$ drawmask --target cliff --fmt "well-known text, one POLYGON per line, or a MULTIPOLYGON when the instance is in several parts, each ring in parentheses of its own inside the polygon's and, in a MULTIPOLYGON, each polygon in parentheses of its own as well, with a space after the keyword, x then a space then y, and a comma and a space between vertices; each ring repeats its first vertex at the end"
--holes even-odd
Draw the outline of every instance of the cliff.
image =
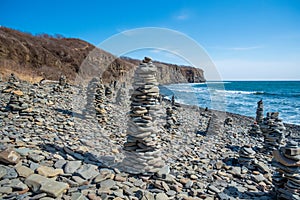
MULTIPOLYGON (((50 36, 46 34, 41 34, 36 36, 0 26, 0 76, 5 77, 11 73, 15 73, 19 78, 32 82, 36 82, 44 78, 46 79, 57 80, 61 74, 65 74, 69 80, 74 81, 78 75, 81 77, 93 76, 100 66, 103 78, 105 82, 120 81, 124 81, 129 80, 133 73, 133 71, 140 61, 134 59, 122 57, 118 59, 108 52, 106 52, 83 40, 71 38, 65 38, 59 35, 54 36, 50 36)), ((173 64, 158 62, 154 62, 158 68, 158 81, 162 84, 192 82, 205 82, 203 70, 186 66, 180 66, 173 64)))

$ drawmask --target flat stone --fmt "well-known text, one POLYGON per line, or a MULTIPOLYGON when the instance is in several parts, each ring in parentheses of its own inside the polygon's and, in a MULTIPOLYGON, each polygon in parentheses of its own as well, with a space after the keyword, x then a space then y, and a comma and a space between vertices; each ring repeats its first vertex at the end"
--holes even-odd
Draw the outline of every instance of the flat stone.
POLYGON ((54 181, 48 181, 44 183, 43 183, 40 189, 41 192, 44 192, 48 194, 49 196, 54 197, 56 198, 60 196, 69 188, 68 184, 60 182, 54 181))
POLYGON ((270 170, 268 166, 262 162, 258 162, 255 164, 262 173, 270 173, 270 170))
POLYGON ((79 192, 74 192, 76 193, 72 193, 71 198, 71 200, 87 200, 87 199, 83 194, 79 192))
POLYGON ((220 193, 221 191, 213 185, 209 185, 208 188, 210 190, 214 192, 215 193, 220 193))
POLYGON ((169 196, 174 196, 178 193, 177 192, 173 190, 169 190, 165 193, 169 196))
POLYGON ((63 168, 63 167, 66 163, 67 162, 63 159, 59 159, 54 165, 54 166, 56 169, 63 168))
POLYGON ((190 180, 185 184, 185 188, 191 188, 192 187, 194 182, 190 180))
POLYGON ((7 174, 7 169, 4 167, 0 166, 0 179, 7 174))
POLYGON ((104 188, 102 189, 106 188, 104 189, 109 189, 116 185, 116 182, 110 179, 106 180, 105 180, 101 182, 100 183, 100 188, 104 188))
POLYGON ((9 167, 5 170, 7 170, 6 173, 7 174, 3 176, 2 179, 11 179, 19 177, 18 176, 18 175, 15 169, 13 168, 9 168, 9 167))
POLYGON ((157 176, 161 178, 161 177, 165 176, 170 173, 170 167, 167 165, 163 167, 157 172, 157 176))
POLYGON ((64 172, 67 174, 73 174, 76 170, 80 168, 81 164, 81 161, 68 161, 65 166, 64 168, 64 172))
POLYGON ((254 181, 258 183, 263 181, 266 180, 264 176, 261 174, 257 175, 253 175, 251 176, 254 181))
POLYGON ((28 158, 35 162, 37 162, 37 163, 45 159, 45 156, 36 154, 34 153, 30 154, 29 154, 28 158))
POLYGON ((8 148, 9 149, 6 149, 0 152, 0 162, 7 164, 16 164, 18 163, 20 158, 19 154, 12 149, 8 148))
POLYGON ((50 180, 45 177, 37 174, 34 174, 30 175, 30 176, 26 178, 25 183, 27 185, 31 188, 33 192, 38 192, 42 185, 43 184, 49 181, 50 180))
POLYGON ((91 179, 95 177, 99 174, 98 167, 94 165, 86 164, 88 165, 83 165, 78 169, 76 173, 77 173, 83 178, 87 180, 91 179))
POLYGON ((168 198, 168 196, 164 193, 159 193, 155 196, 155 200, 167 200, 168 198))
POLYGON ((18 148, 14 150, 22 156, 26 156, 31 152, 33 151, 29 148, 18 148))
POLYGON ((275 150, 274 152, 273 150, 273 155, 275 159, 276 160, 283 165, 289 167, 300 167, 300 161, 296 161, 285 157, 277 150, 275 150))
POLYGON ((11 187, 14 189, 24 191, 22 190, 27 190, 28 188, 28 186, 18 179, 13 179, 9 185, 11 187))
POLYGON ((16 168, 16 170, 20 177, 22 177, 26 178, 30 175, 34 173, 35 172, 31 169, 27 167, 22 165, 22 166, 16 168))
POLYGON ((12 187, 3 186, 1 187, 0 188, 0 193, 5 194, 11 194, 13 190, 12 187))
POLYGON ((37 169, 38 174, 42 175, 46 177, 54 177, 65 173, 63 171, 62 169, 55 169, 51 167, 45 166, 41 166, 38 168, 37 169))

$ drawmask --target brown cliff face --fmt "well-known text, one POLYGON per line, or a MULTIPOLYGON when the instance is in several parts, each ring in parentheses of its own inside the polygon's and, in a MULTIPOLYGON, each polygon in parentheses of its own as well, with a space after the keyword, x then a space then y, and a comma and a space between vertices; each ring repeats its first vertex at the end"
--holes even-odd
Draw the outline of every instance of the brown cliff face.
MULTIPOLYGON (((45 34, 37 36, 3 27, 0 27, 0 74, 4 77, 11 73, 15 73, 20 79, 24 79, 28 81, 36 82, 44 78, 54 80, 58 80, 61 74, 65 74, 69 80, 74 81, 78 75, 85 77, 95 75, 95 68, 103 68, 101 72, 105 82, 121 81, 125 81, 129 80, 133 73, 133 71, 140 61, 128 58, 116 58, 111 54, 100 49, 96 49, 93 45, 80 39, 66 38, 59 36, 54 37, 45 34)), ((160 84, 193 82, 201 82, 205 81, 202 70, 201 69, 158 62, 154 62, 158 68, 158 80, 160 84)))

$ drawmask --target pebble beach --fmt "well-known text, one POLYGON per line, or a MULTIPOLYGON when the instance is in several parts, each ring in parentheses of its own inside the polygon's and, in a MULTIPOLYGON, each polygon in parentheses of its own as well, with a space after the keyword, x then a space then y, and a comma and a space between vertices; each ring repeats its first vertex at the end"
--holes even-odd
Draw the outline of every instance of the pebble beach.
MULTIPOLYGON (((52 199, 83 200, 112 199, 116 200, 127 199, 133 200, 198 199, 274 199, 276 194, 272 177, 276 171, 276 166, 272 164, 273 154, 265 151, 264 136, 259 134, 251 134, 251 127, 256 119, 240 115, 205 109, 194 106, 183 105, 166 100, 161 100, 160 116, 157 121, 157 143, 160 149, 160 159, 164 162, 164 166, 152 173, 139 174, 129 173, 120 166, 126 154, 123 146, 128 140, 127 135, 130 106, 130 91, 123 87, 100 90, 71 85, 63 82, 46 84, 42 85, 10 80, 12 81, 0 81, 0 199, 37 199, 48 200, 52 199), (98 109, 93 109, 91 101, 98 104, 98 109), (98 101, 92 99, 98 93, 98 101)), ((300 126, 284 123, 286 129, 282 145, 288 140, 292 139, 299 142, 300 136, 300 126)), ((299 197, 299 189, 296 185, 294 200, 299 197)), ((290 166, 300 166, 295 162, 290 166)))

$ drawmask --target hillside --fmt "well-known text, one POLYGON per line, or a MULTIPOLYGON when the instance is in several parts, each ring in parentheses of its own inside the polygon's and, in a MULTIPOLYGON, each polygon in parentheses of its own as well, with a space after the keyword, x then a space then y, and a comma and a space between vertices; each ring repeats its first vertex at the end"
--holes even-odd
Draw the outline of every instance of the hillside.
MULTIPOLYGON (((74 81, 78 76, 95 76, 95 70, 99 71, 99 67, 103 68, 101 72, 105 82, 120 81, 130 80, 133 70, 140 61, 128 58, 116 58, 111 54, 102 50, 87 42, 79 39, 70 38, 66 38, 59 36, 50 36, 46 34, 37 35, 37 36, 3 27, 0 27, 0 73, 4 78, 11 73, 15 73, 20 79, 36 82, 44 78, 52 80, 57 80, 61 74, 65 74, 69 80, 74 81)), ((163 84, 173 83, 194 82, 201 82, 205 81, 203 73, 203 70, 186 66, 181 66, 165 63, 155 62, 158 68, 158 81, 163 84)))

